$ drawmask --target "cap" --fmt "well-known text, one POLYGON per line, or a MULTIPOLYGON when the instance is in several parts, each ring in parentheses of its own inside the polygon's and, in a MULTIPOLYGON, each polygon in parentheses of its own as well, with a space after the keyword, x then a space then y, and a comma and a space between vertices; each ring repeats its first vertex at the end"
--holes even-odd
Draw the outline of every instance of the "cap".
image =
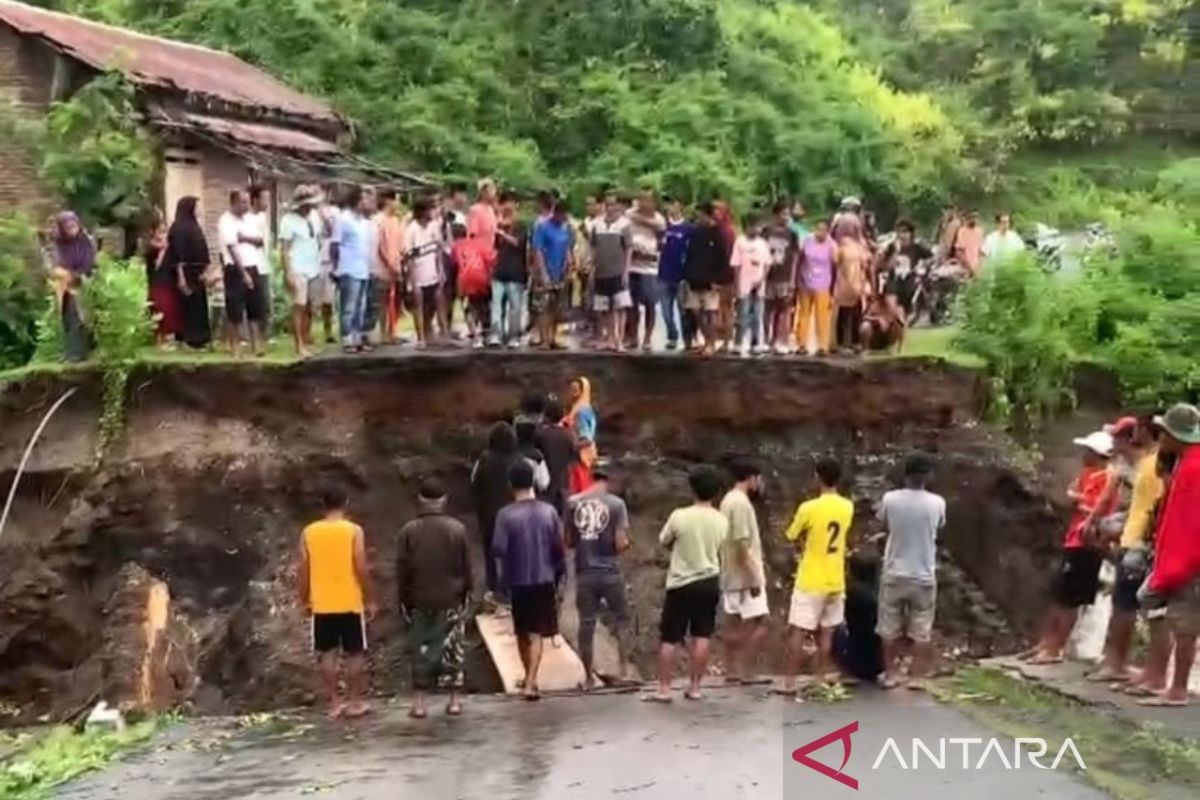
POLYGON ((593 478, 599 480, 608 479, 611 475, 612 464, 608 459, 600 458, 593 463, 591 470, 593 478))
POLYGON ((1164 415, 1154 417, 1154 423, 1174 439, 1186 444, 1200 444, 1200 409, 1193 405, 1184 403, 1173 405, 1164 415))
POLYGON ((1090 450, 1098 455, 1108 458, 1111 454, 1113 449, 1113 438, 1111 434, 1102 430, 1093 432, 1084 437, 1077 438, 1073 440, 1074 444, 1090 450))
POLYGON ((1138 418, 1130 416, 1126 416, 1120 418, 1114 422, 1103 427, 1103 431, 1114 437, 1129 436, 1135 431, 1138 425, 1138 418))

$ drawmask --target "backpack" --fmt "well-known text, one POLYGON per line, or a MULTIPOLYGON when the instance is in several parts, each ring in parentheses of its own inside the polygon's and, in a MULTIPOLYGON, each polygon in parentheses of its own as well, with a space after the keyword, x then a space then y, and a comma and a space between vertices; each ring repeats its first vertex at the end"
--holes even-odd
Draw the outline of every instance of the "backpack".
POLYGON ((454 245, 453 254, 458 264, 458 282, 457 289, 460 296, 469 297, 478 297, 487 294, 490 287, 491 276, 489 267, 481 249, 473 240, 461 240, 454 245))

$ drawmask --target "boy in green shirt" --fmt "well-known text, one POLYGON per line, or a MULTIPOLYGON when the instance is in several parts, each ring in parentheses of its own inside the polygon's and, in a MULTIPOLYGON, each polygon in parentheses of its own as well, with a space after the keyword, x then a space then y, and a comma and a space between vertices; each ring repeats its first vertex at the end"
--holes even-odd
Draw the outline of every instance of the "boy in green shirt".
POLYGON ((687 636, 691 637, 690 682, 684 697, 691 700, 701 700, 700 682, 706 670, 720 595, 721 551, 729 532, 729 521, 714 505, 721 491, 721 477, 714 467, 705 465, 696 468, 689 474, 689 483, 695 497, 693 505, 675 510, 668 519, 660 535, 660 543, 672 549, 660 628, 661 639, 657 692, 644 696, 646 701, 666 703, 672 700, 671 681, 678 655, 678 649, 687 636))

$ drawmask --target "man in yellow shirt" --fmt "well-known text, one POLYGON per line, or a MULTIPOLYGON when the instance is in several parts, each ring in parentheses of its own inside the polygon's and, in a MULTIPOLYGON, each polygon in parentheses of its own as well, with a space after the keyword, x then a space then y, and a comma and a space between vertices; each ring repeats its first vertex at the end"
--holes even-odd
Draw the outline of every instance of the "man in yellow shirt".
POLYGON ((323 492, 324 517, 306 527, 301 536, 298 573, 301 605, 312 615, 313 648, 319 659, 322 684, 329 704, 330 718, 364 716, 369 709, 365 701, 367 641, 365 623, 375 615, 363 529, 346 517, 347 497, 341 489, 329 488, 323 492), (347 681, 347 697, 345 702, 341 699, 338 686, 339 670, 339 651, 345 658, 347 681))
MULTIPOLYGON (((1104 662, 1099 669, 1087 677, 1094 682, 1125 682, 1133 678, 1128 662, 1139 607, 1138 592, 1148 573, 1150 550, 1149 540, 1154 512, 1163 491, 1163 482, 1158 473, 1158 451, 1155 444, 1152 420, 1124 417, 1105 429, 1113 436, 1116 449, 1122 461, 1133 466, 1131 486, 1125 492, 1121 475, 1117 474, 1110 481, 1121 500, 1119 506, 1126 509, 1123 525, 1120 529, 1117 551, 1117 574, 1113 595, 1113 612, 1107 634, 1104 662)), ((1102 534, 1107 532, 1101 523, 1102 534)))
POLYGON ((801 503, 785 535, 788 540, 803 545, 803 552, 797 569, 789 616, 788 648, 781 693, 794 694, 806 637, 818 639, 815 672, 818 681, 825 681, 830 666, 834 630, 843 622, 845 605, 845 562, 848 538, 853 520, 854 503, 837 492, 842 473, 840 463, 826 456, 817 462, 816 473, 819 497, 801 503))

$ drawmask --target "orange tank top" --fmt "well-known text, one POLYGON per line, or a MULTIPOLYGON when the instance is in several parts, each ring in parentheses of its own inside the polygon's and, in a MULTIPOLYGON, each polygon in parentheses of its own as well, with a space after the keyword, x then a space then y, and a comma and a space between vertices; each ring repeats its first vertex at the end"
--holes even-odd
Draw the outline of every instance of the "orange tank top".
POLYGON ((348 520, 322 520, 308 525, 303 531, 303 540, 309 563, 310 598, 313 614, 362 613, 364 605, 362 588, 357 577, 354 565, 354 539, 359 527, 348 520))

